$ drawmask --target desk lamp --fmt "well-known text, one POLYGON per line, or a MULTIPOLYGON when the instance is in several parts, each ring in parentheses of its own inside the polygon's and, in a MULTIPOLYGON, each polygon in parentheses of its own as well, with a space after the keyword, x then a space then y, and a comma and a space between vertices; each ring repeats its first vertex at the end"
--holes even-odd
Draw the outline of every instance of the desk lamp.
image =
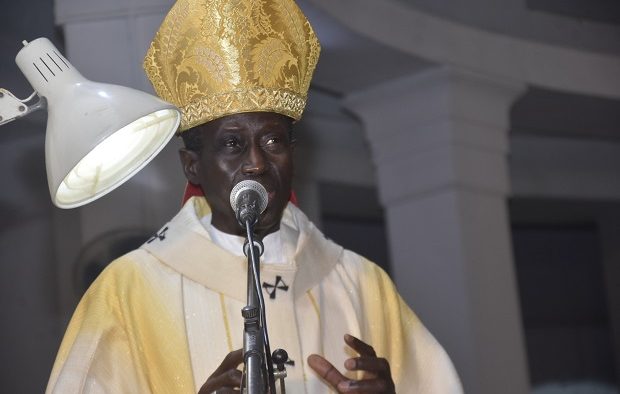
POLYGON ((176 132, 180 122, 180 113, 176 107, 149 94, 122 86, 92 82, 84 78, 47 38, 39 38, 31 42, 23 42, 24 46, 16 56, 16 63, 36 91, 24 101, 17 98, 6 89, 0 89, 0 126, 39 109, 47 108, 48 116, 46 131, 45 150, 48 185, 53 203, 60 208, 75 208, 93 201, 110 192, 132 177, 156 156, 176 132))

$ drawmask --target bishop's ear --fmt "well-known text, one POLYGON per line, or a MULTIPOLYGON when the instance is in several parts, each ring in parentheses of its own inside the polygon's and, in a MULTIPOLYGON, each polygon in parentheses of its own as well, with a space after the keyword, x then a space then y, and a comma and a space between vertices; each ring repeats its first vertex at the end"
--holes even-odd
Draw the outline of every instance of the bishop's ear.
POLYGON ((181 162, 183 170, 187 180, 191 183, 196 184, 200 184, 199 180, 200 168, 199 157, 199 153, 182 147, 179 151, 179 155, 181 162))

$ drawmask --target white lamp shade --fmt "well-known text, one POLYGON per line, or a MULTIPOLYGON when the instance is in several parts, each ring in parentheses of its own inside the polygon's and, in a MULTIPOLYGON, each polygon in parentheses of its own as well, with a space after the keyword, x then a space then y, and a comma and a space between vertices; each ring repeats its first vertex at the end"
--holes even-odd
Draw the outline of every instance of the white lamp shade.
POLYGON ((88 203, 108 193, 129 179, 155 157, 173 136, 180 122, 180 113, 174 106, 146 93, 120 86, 92 82, 84 78, 56 49, 50 41, 44 38, 39 38, 26 45, 17 55, 16 62, 40 96, 46 98, 48 106, 48 117, 45 152, 48 182, 53 203, 62 208, 74 208, 88 203))

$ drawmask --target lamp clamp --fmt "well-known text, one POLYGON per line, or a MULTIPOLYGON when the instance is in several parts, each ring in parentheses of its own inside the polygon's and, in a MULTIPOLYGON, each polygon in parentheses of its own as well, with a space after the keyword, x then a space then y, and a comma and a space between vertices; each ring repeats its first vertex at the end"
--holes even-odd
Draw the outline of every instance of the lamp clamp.
POLYGON ((0 88, 0 126, 27 115, 37 110, 45 107, 45 100, 41 98, 33 103, 29 104, 37 94, 35 90, 28 98, 22 100, 13 95, 11 92, 3 88, 0 88))

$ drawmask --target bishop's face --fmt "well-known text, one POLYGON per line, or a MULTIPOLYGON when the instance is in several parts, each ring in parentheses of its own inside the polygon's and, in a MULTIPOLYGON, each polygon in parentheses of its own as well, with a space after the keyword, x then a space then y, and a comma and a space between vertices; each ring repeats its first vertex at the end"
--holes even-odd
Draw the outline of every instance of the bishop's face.
POLYGON ((185 149, 179 151, 187 179, 192 183, 200 185, 212 210, 212 225, 221 231, 232 234, 243 235, 244 231, 237 222, 229 201, 232 188, 241 180, 253 180, 262 184, 267 191, 269 198, 267 206, 254 230, 261 238, 274 231, 278 230, 283 211, 289 199, 293 173, 293 143, 290 139, 290 130, 292 126, 292 119, 283 115, 270 112, 253 112, 229 115, 212 121, 200 126, 202 137, 202 149, 197 152, 185 149))

